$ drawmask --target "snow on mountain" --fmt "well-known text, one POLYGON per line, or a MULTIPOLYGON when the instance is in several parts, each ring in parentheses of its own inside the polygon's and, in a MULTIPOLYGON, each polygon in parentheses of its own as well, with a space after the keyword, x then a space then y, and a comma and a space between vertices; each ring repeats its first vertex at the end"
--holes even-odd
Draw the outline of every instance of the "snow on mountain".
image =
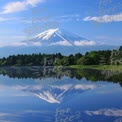
POLYGON ((58 104, 62 102, 63 100, 69 96, 71 96, 75 95, 79 93, 80 94, 84 92, 86 92, 90 90, 94 89, 98 87, 97 85, 89 84, 85 85, 87 84, 75 84, 77 85, 70 84, 66 84, 64 85, 54 85, 40 86, 40 89, 38 86, 38 88, 34 86, 35 87, 29 87, 29 88, 27 87, 21 88, 22 91, 32 93, 32 94, 40 99, 41 99, 49 103, 58 103, 58 104))
POLYGON ((33 38, 29 40, 20 42, 23 43, 23 42, 27 45, 42 46, 50 46, 55 45, 70 46, 83 46, 92 45, 96 45, 96 42, 94 41, 90 41, 86 39, 76 35, 72 33, 66 31, 62 29, 56 28, 58 29, 50 29, 39 34, 33 38))

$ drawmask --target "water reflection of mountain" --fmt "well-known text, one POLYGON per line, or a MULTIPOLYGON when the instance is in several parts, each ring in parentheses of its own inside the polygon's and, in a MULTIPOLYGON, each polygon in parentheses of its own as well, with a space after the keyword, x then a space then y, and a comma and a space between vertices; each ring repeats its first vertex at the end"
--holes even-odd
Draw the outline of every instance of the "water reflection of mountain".
MULTIPOLYGON (((0 83, 2 89, 3 85, 5 87, 9 86, 9 88, 16 90, 22 91, 25 93, 24 94, 28 93, 39 98, 40 99, 45 101, 49 103, 57 104, 63 103, 63 101, 68 101, 68 100, 73 98, 79 96, 84 93, 88 93, 88 92, 93 90, 99 87, 110 84, 108 81, 112 82, 117 82, 121 84, 122 84, 122 80, 121 74, 120 72, 104 71, 93 70, 87 69, 88 70, 73 69, 66 67, 1 67, 0 70, 0 74, 5 76, 9 76, 8 80, 2 80, 5 81, 0 83), (97 82, 98 81, 107 81, 107 82, 97 82), (17 78, 15 79, 9 79, 11 78, 17 78), (18 80, 18 79, 22 79, 23 80, 18 80), (68 77, 63 77, 66 76, 68 77)), ((4 78, 6 77, 1 77, 4 78)))
POLYGON ((67 76, 71 78, 75 78, 79 80, 80 80, 85 77, 87 81, 88 80, 93 81, 93 82, 100 81, 105 81, 119 83, 122 85, 122 71, 117 71, 105 70, 103 71, 91 69, 83 69, 85 70, 77 69, 73 69, 65 67, 57 66, 59 67, 1 67, 0 70, 0 74, 9 76, 11 78, 16 78, 21 79, 25 78, 40 79, 40 80, 46 78, 53 78, 60 79, 65 76, 67 76))
POLYGON ((32 86, 28 88, 27 87, 22 89, 21 90, 25 92, 32 93, 32 94, 40 99, 41 99, 49 103, 56 103, 60 104, 63 100, 70 98, 74 97, 72 96, 77 96, 81 94, 82 93, 86 92, 90 90, 92 90, 100 86, 99 84, 97 85, 93 84, 95 85, 91 84, 85 84, 75 83, 77 84, 71 83, 66 83, 63 81, 64 84, 63 85, 61 84, 56 84, 50 85, 52 84, 48 85, 49 84, 45 85, 42 85, 38 86, 38 88, 34 86, 32 86))
MULTIPOLYGON (((58 104, 63 103, 63 101, 67 101, 67 99, 71 99, 83 93, 94 89, 103 85, 104 84, 100 83, 86 82, 88 81, 84 79, 81 81, 82 80, 71 79, 70 77, 74 78, 74 72, 72 69, 68 69, 60 67, 46 67, 46 69, 43 67, 17 67, 3 67, 5 68, 1 68, 0 71, 1 74, 9 76, 8 80, 2 80, 5 82, 1 82, 0 85, 2 87, 6 87, 6 86, 12 89, 22 91, 25 93, 23 94, 30 94, 36 97, 49 103, 58 104), (27 78, 29 79, 24 79, 20 80, 16 79, 11 79, 10 81, 10 78, 27 78), (68 76, 69 77, 64 77, 64 76, 68 76), (31 79, 29 78, 33 78, 34 79, 31 79), (10 82, 11 81, 13 82, 10 82)), ((3 78, 5 78, 4 76, 3 78)))

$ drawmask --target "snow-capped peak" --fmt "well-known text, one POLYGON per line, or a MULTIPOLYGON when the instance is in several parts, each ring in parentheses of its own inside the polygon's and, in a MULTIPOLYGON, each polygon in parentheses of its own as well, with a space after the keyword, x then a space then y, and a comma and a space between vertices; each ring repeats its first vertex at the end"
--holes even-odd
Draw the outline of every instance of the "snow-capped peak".
MULTIPOLYGON (((37 38, 42 38, 42 40, 48 40, 55 32, 59 30, 59 28, 55 29, 50 29, 41 33, 37 35, 37 38)), ((55 35, 54 34, 54 36, 55 36, 55 35)))
POLYGON ((90 41, 77 35, 70 32, 66 31, 62 29, 57 28, 55 29, 50 29, 39 34, 32 39, 25 42, 23 42, 29 45, 46 46, 55 46, 53 45, 57 46, 55 45, 70 46, 81 46, 94 45, 97 43, 93 41, 90 41))

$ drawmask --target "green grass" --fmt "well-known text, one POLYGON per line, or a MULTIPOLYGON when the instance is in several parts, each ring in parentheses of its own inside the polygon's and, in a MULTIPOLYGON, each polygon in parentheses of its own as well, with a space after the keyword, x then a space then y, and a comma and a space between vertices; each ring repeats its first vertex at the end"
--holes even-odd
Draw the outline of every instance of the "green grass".
POLYGON ((109 70, 122 71, 122 65, 73 65, 69 66, 72 68, 85 69, 92 69, 105 70, 109 70))

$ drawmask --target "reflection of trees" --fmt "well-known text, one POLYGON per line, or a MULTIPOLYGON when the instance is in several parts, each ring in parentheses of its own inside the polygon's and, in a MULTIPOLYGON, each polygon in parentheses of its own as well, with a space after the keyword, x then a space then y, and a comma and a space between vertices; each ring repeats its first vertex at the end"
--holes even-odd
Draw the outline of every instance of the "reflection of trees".
MULTIPOLYGON (((121 87, 122 85, 122 72, 120 71, 113 71, 111 72, 110 70, 106 70, 103 74, 103 71, 99 70, 91 69, 86 69, 81 71, 84 71, 82 73, 83 77, 84 77, 88 80, 95 81, 93 82, 102 81, 106 81, 111 82, 120 83, 121 87)), ((76 77, 77 79, 77 76, 76 77)))
POLYGON ((60 79, 64 76, 70 77, 71 78, 75 78, 79 80, 83 78, 83 77, 86 78, 86 79, 94 82, 99 81, 108 81, 117 83, 119 82, 122 86, 122 72, 118 71, 117 72, 108 70, 103 71, 92 69, 83 69, 85 70, 77 69, 73 69, 66 67, 59 66, 55 67, 47 66, 49 67, 6 67, 0 68, 0 74, 9 76, 11 78, 16 78, 20 79, 25 78, 39 79, 46 78, 55 78, 60 79))
POLYGON ((56 78, 60 79, 64 76, 69 76, 70 78, 71 71, 69 70, 62 71, 65 69, 61 66, 55 67, 50 66, 42 67, 34 66, 36 67, 6 67, 0 68, 0 74, 4 75, 4 76, 6 75, 10 77, 11 78, 19 78, 17 79, 30 78, 35 79, 40 78, 38 79, 47 78, 56 78))

